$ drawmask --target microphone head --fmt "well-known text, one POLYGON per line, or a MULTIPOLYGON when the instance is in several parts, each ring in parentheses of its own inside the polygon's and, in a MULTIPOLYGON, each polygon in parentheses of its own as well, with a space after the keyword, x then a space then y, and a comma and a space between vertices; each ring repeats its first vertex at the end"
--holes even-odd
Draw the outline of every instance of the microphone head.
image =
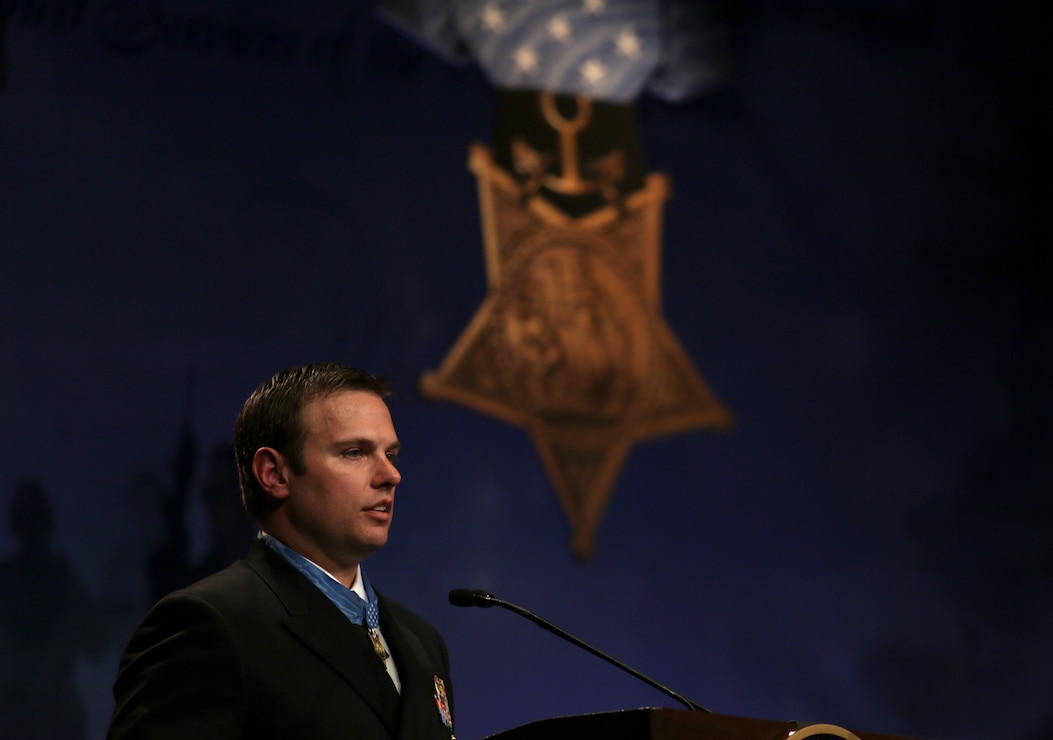
POLYGON ((454 589, 449 592, 449 601, 452 605, 459 606, 468 606, 491 607, 494 602, 494 596, 487 591, 475 589, 454 589))

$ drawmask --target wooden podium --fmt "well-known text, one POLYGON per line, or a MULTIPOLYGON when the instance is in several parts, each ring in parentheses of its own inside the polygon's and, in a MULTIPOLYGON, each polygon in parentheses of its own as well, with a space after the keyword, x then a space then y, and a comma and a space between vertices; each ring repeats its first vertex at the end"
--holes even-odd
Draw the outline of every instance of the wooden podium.
POLYGON ((892 735, 853 731, 831 725, 755 719, 711 713, 662 708, 643 708, 629 710, 543 719, 489 736, 486 740, 791 740, 917 740, 892 735))

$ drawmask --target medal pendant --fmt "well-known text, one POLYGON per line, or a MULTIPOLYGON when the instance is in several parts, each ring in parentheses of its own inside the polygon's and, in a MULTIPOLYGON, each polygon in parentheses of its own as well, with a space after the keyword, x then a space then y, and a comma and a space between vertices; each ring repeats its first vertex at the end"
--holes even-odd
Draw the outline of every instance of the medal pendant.
POLYGON ((375 652, 381 661, 386 661, 389 656, 382 643, 378 631, 375 629, 371 628, 367 630, 375 652))

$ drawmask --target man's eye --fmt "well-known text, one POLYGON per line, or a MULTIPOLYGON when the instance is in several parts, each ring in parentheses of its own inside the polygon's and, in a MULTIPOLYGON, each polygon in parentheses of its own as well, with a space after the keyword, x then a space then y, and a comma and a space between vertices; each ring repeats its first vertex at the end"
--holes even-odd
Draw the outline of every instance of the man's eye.
POLYGON ((345 450, 342 454, 344 457, 354 459, 360 458, 362 454, 362 450, 355 448, 353 449, 345 450))
POLYGON ((397 453, 386 453, 386 456, 389 462, 393 464, 398 462, 399 456, 397 453))

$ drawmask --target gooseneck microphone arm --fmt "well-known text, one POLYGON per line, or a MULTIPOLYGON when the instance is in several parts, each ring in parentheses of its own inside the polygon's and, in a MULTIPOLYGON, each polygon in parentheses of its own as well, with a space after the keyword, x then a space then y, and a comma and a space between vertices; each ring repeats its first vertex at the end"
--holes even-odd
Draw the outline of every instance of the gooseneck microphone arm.
POLYGON ((694 711, 710 712, 712 711, 683 696, 642 673, 630 667, 535 614, 522 607, 500 599, 487 591, 474 589, 454 589, 449 594, 449 602, 456 606, 474 606, 486 608, 499 606, 514 612, 528 619, 548 631, 566 640, 630 674, 694 711))

